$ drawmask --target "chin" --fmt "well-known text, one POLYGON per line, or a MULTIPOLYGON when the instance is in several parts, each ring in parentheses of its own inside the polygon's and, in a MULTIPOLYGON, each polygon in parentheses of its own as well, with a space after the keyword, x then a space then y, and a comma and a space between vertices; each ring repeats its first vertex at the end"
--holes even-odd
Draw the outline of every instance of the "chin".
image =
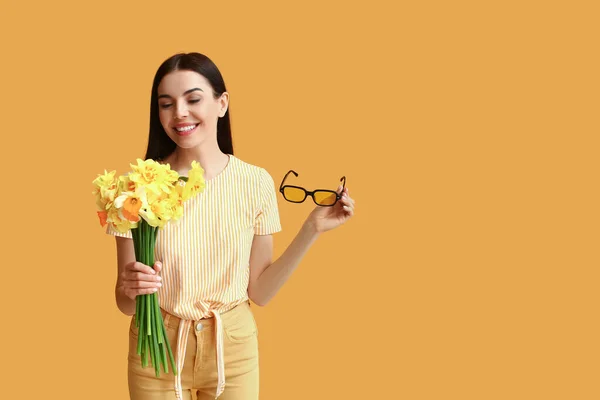
POLYGON ((171 137, 171 138, 179 147, 186 148, 191 148, 196 146, 199 141, 191 138, 190 138, 171 137))

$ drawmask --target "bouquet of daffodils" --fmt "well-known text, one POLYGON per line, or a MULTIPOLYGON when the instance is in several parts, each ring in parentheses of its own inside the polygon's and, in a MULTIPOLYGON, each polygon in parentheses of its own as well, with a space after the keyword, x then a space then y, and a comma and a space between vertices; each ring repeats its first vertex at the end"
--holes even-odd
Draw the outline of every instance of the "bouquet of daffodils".
MULTIPOLYGON (((204 171, 196 161, 192 161, 188 177, 181 176, 175 171, 171 170, 169 164, 161 164, 151 159, 145 160, 137 159, 137 165, 130 164, 132 169, 126 176, 115 177, 115 171, 102 173, 93 181, 98 215, 101 226, 105 227, 109 224, 117 231, 123 233, 131 231, 134 244, 136 260, 151 267, 154 265, 154 253, 157 231, 170 221, 177 221, 183 215, 183 202, 203 191, 205 186, 204 171)), ((159 304, 157 293, 136 296, 136 305, 135 322, 139 332, 137 347, 137 354, 141 356, 142 367, 147 367, 150 359, 155 369, 157 378, 160 374, 160 365, 168 373, 167 354, 174 374, 177 374, 170 344, 168 340, 159 304)))

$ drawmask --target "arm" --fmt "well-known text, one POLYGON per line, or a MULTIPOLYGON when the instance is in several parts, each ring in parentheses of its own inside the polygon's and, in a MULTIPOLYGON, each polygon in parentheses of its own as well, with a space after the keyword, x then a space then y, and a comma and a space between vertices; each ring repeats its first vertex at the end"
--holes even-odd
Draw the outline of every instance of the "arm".
POLYGON ((161 280, 160 273, 162 269, 162 263, 159 261, 155 262, 153 267, 148 266, 136 261, 133 239, 121 237, 116 237, 118 273, 115 289, 115 294, 117 306, 122 313, 129 316, 135 315, 136 309, 136 296, 141 295, 155 293, 161 285, 161 280))
MULTIPOLYGON (((273 240, 271 235, 255 235, 252 245, 250 257, 250 277, 248 291, 249 298, 259 306, 264 306, 273 298, 297 267, 302 258, 320 234, 335 228, 341 225, 354 215, 355 202, 349 195, 348 188, 344 188, 341 200, 333 207, 316 207, 310 214, 299 232, 285 251, 276 261, 272 263, 273 240)), ((337 189, 341 193, 342 187, 337 189)))
POLYGON ((319 236, 315 226, 310 221, 306 221, 291 243, 281 256, 274 262, 272 262, 273 240, 272 235, 255 235, 252 245, 250 259, 250 278, 248 290, 249 298, 256 304, 260 306, 266 305, 275 295, 289 278, 299 264, 302 258, 314 242, 319 236))
POLYGON ((118 273, 115 291, 116 303, 120 311, 126 315, 130 316, 135 314, 136 306, 136 302, 127 296, 124 291, 123 281, 124 281, 123 277, 125 270, 125 266, 128 264, 136 261, 134 248, 132 239, 120 237, 116 236, 117 255, 118 273))

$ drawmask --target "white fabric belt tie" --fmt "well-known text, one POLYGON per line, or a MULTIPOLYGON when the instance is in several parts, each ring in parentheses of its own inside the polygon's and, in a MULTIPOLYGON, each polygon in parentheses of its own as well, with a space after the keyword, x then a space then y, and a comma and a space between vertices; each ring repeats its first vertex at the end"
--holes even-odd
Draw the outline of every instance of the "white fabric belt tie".
MULTIPOLYGON (((191 328, 192 320, 180 320, 178 333, 176 363, 178 373, 175 377, 175 388, 177 399, 182 400, 182 388, 181 379, 190 327, 191 328)), ((216 310, 211 310, 216 322, 216 328, 217 363, 218 381, 215 400, 224 392, 225 385, 223 335, 223 329, 221 316, 216 310)))

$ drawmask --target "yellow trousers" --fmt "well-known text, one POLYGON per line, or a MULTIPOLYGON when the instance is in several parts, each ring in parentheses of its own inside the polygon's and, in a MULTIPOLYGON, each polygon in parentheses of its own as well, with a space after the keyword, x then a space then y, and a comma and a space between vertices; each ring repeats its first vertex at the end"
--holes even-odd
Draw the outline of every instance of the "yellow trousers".
MULTIPOLYGON (((258 400, 259 391, 258 334, 256 323, 248 302, 244 302, 231 310, 221 314, 223 330, 223 353, 225 377, 225 388, 218 400, 258 400)), ((183 370, 181 374, 182 400, 190 400, 194 398, 201 400, 215 399, 217 384, 217 355, 215 317, 192 322, 187 341, 183 370)), ((131 400, 176 400, 174 386, 175 378, 170 366, 168 375, 161 368, 160 377, 156 377, 155 371, 150 362, 147 368, 142 368, 141 359, 137 352, 138 331, 133 317, 130 326, 128 364, 128 381, 131 400)), ((162 311, 168 338, 175 357, 180 319, 172 315, 162 311)))

